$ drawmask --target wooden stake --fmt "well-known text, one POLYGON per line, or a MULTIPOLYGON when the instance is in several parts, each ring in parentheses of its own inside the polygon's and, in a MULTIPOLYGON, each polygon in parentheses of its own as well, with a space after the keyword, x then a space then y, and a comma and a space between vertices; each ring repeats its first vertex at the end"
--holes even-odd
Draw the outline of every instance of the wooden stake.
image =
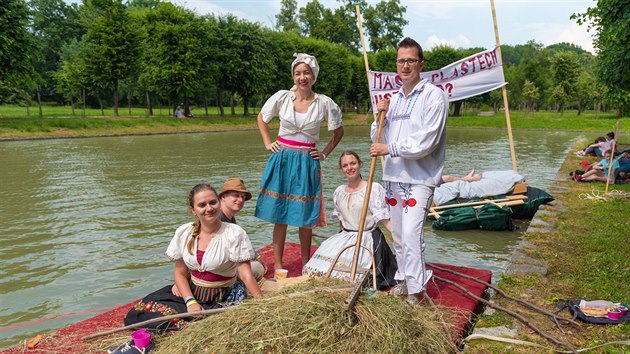
MULTIPOLYGON (((514 172, 517 172, 517 165, 516 161, 514 144, 513 140, 509 108, 506 85, 502 86, 502 93, 505 111, 509 142, 512 161, 513 168, 514 172)), ((497 20, 494 2, 494 0, 490 0, 491 4, 492 14, 493 18, 494 28, 496 43, 498 54, 501 59, 502 63, 503 63, 501 52, 501 46, 499 36, 497 20)))
POLYGON ((613 166, 614 154, 616 147, 616 142, 618 138, 620 127, 620 121, 617 121, 616 125, 615 138, 613 142, 610 159, 609 162, 609 168, 606 183, 605 193, 607 194, 608 193, 608 189, 609 183, 613 169, 612 166, 613 166))
MULTIPOLYGON (((369 200, 372 188, 373 179, 377 161, 377 156, 372 157, 363 206, 358 229, 357 234, 357 238, 355 250, 351 267, 350 280, 355 281, 356 272, 361 248, 360 248, 368 208, 369 208, 369 200)), ((369 85, 369 71, 367 55, 361 20, 359 4, 356 8, 358 25, 362 44, 367 77, 369 85)), ((385 112, 380 112, 378 119, 378 128, 375 143, 380 141, 385 112)))
POLYGON ((523 200, 529 197, 522 195, 516 196, 506 196, 506 198, 496 199, 488 199, 474 202, 470 202, 455 204, 442 205, 430 208, 433 210, 438 210, 466 206, 470 206, 482 204, 502 202, 507 202, 517 200, 523 200))

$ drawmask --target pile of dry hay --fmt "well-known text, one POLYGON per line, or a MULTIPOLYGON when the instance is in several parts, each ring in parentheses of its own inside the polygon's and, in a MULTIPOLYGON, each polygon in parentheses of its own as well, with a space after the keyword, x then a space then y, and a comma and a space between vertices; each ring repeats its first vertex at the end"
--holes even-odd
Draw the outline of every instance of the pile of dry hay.
POLYGON ((408 352, 447 353, 453 350, 441 319, 442 311, 437 311, 428 305, 410 306, 403 299, 378 292, 372 297, 362 294, 352 312, 346 312, 343 305, 349 291, 323 292, 313 292, 308 290, 340 284, 338 280, 313 279, 304 284, 284 289, 280 294, 260 299, 251 300, 225 312, 196 321, 183 330, 172 335, 157 339, 156 353, 249 353, 253 352, 274 353, 327 353, 336 352, 359 353, 395 353, 408 352))

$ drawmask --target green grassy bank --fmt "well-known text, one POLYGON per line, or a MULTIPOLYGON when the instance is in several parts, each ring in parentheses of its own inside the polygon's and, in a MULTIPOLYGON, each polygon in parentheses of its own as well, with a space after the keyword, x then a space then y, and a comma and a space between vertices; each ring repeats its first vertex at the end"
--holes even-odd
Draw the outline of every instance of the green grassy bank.
MULTIPOLYGON (((85 117, 81 117, 81 111, 76 109, 74 116, 69 107, 43 107, 44 117, 40 119, 37 109, 31 108, 28 117, 24 107, 0 105, 0 139, 6 140, 15 139, 69 137, 113 135, 170 133, 244 129, 256 129, 255 113, 243 117, 241 106, 236 108, 235 115, 231 115, 228 108, 224 116, 217 115, 216 108, 209 110, 207 117, 201 109, 195 110, 196 117, 181 119, 171 117, 169 109, 154 109, 154 116, 147 116, 144 108, 131 108, 131 115, 128 108, 119 109, 120 117, 114 117, 111 109, 105 110, 104 117, 98 109, 87 109, 85 117)), ((622 127, 630 126, 630 116, 618 119, 611 113, 596 114, 590 110, 578 116, 576 111, 567 111, 562 114, 554 112, 530 112, 510 111, 510 120, 513 129, 589 130, 606 132, 612 130, 617 120, 621 121, 622 127)), ((459 117, 449 116, 448 125, 462 127, 506 128, 506 121, 504 111, 494 116, 479 116, 478 112, 466 111, 459 117)), ((344 125, 359 125, 371 122, 371 114, 344 113, 344 125)), ((278 124, 275 119, 271 124, 278 124)))
MULTIPOLYGON (((504 275, 498 286, 511 295, 528 301, 550 312, 555 312, 556 301, 564 299, 606 300, 614 302, 630 302, 630 184, 609 186, 609 194, 605 194, 605 183, 581 183, 573 181, 568 172, 580 168, 579 162, 585 159, 595 162, 600 158, 578 157, 570 153, 561 168, 554 189, 565 192, 553 193, 560 206, 552 208, 554 212, 538 216, 543 221, 554 226, 551 232, 527 232, 524 239, 532 244, 521 251, 541 262, 547 268, 547 274, 517 275, 504 275)), ((532 311, 499 295, 492 299, 501 306, 517 312, 546 333, 579 349, 603 344, 609 342, 630 340, 630 323, 614 325, 583 324, 578 326, 564 324, 559 328, 548 317, 532 311)), ((515 326, 519 329, 517 339, 538 343, 548 348, 564 349, 554 345, 512 317, 498 311, 492 315, 481 317, 476 327, 515 326)), ((476 340, 470 343, 469 353, 515 353, 552 352, 522 345, 504 344, 486 340, 476 340)), ((589 353, 624 353, 630 351, 630 346, 608 346, 589 351, 589 353)), ((571 317, 566 309, 561 315, 571 317)))

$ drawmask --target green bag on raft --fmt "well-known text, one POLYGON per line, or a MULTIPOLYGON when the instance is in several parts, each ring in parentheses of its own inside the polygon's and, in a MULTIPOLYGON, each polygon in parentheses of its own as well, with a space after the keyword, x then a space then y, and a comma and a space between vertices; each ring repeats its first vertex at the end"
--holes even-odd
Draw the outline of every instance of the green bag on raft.
POLYGON ((469 207, 463 207, 446 209, 440 213, 440 218, 436 219, 432 224, 432 228, 436 230, 456 231, 460 230, 477 229, 500 231, 508 230, 511 231, 515 229, 511 216, 512 212, 509 206, 500 207, 494 204, 488 203, 479 208, 469 207))
POLYGON ((532 219, 538 210, 539 206, 542 204, 550 202, 554 200, 554 198, 544 190, 537 188, 528 186, 526 195, 528 198, 524 200, 524 204, 519 205, 515 205, 511 207, 512 211, 512 219, 532 219))

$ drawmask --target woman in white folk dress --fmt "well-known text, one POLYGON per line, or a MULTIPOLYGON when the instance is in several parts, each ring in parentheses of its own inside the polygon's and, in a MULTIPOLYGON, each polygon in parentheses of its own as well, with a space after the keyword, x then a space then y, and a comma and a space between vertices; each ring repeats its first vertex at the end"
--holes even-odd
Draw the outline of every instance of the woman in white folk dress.
MULTIPOLYGON (((339 161, 339 167, 348 180, 348 184, 339 186, 334 193, 334 209, 331 216, 340 220, 340 232, 330 237, 323 242, 313 256, 303 268, 303 275, 316 275, 320 276, 326 274, 336 255, 345 247, 356 243, 359 225, 368 183, 362 179, 360 171, 363 162, 355 151, 346 151, 341 154, 339 161)), ((379 184, 373 182, 361 244, 365 247, 361 251, 357 266, 361 268, 372 268, 372 253, 376 264, 377 285, 378 289, 385 290, 395 285, 394 276, 397 269, 395 257, 378 225, 391 229, 389 213, 385 198, 385 189, 379 184), (366 248, 372 252, 367 252, 366 248)), ((355 249, 351 247, 344 251, 337 262, 337 266, 351 267, 355 249)), ((350 278, 350 272, 333 271, 330 276, 340 278, 350 278)))

